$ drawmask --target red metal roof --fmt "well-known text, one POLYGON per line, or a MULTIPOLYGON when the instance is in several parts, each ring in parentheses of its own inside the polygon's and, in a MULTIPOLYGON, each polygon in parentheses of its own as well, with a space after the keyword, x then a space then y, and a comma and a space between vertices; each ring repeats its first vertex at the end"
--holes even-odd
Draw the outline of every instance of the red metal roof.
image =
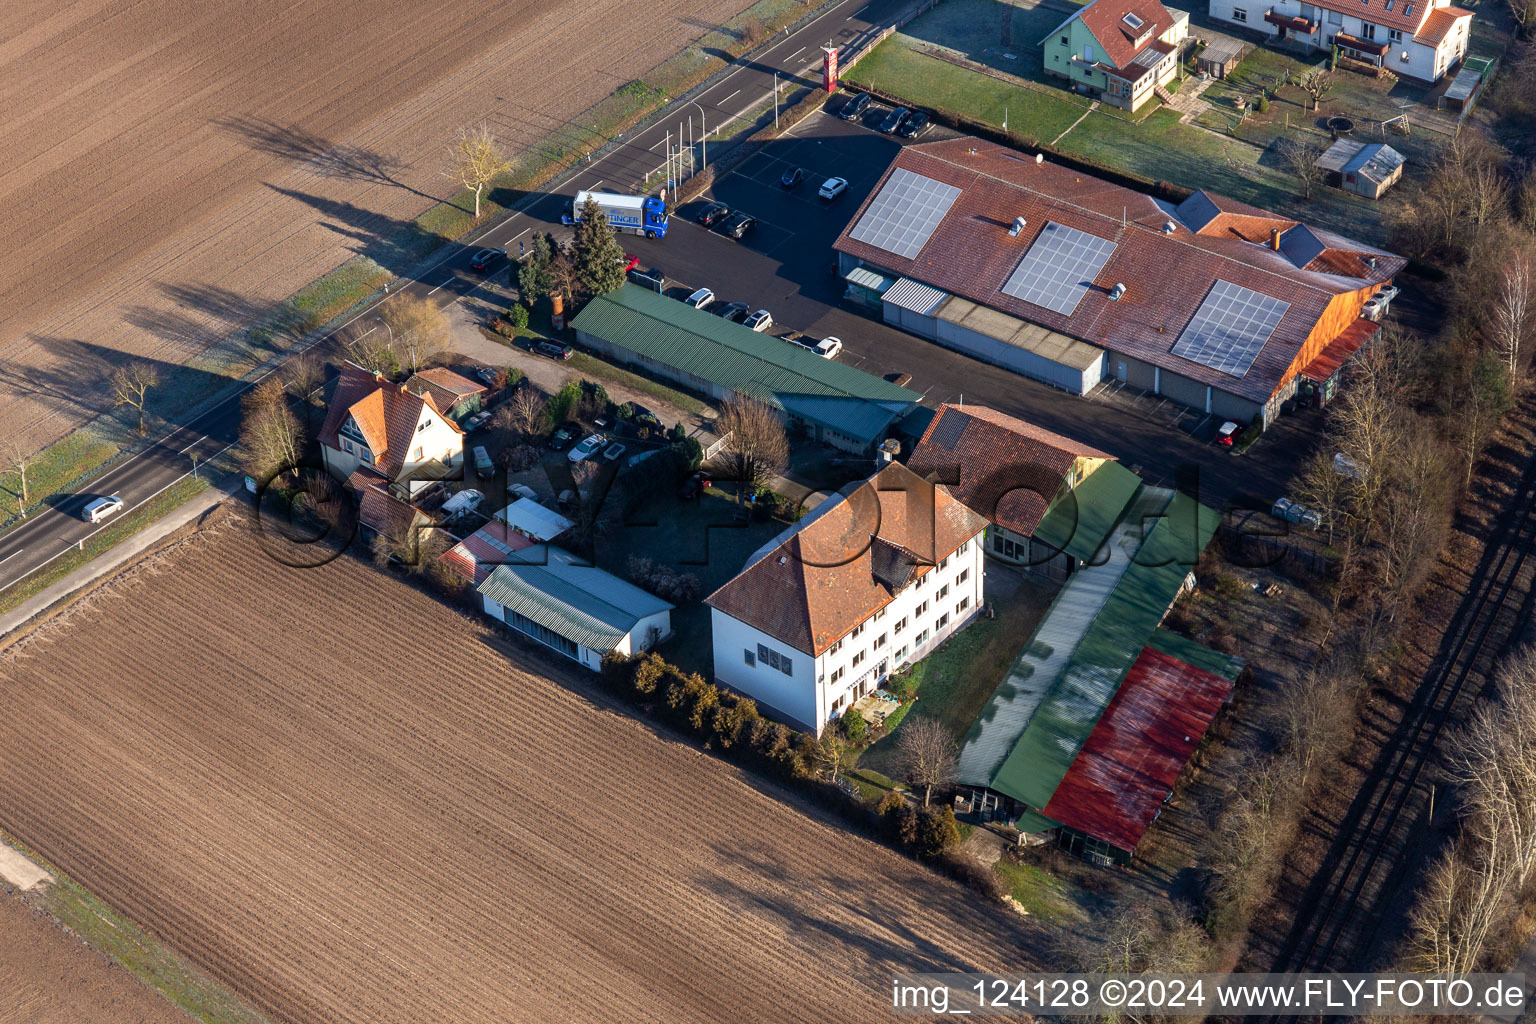
POLYGON ((1319 383, 1325 382, 1379 329, 1380 325, 1361 317, 1347 328, 1301 371, 1301 376, 1319 383))
POLYGON ((533 547, 536 542, 516 532, 499 520, 492 520, 475 533, 465 538, 440 556, 439 560, 477 588, 499 565, 519 562, 510 556, 514 552, 533 547))
POLYGON ((1134 851, 1234 684, 1228 680, 1147 646, 1143 650, 1043 811, 1048 818, 1124 850, 1134 851))

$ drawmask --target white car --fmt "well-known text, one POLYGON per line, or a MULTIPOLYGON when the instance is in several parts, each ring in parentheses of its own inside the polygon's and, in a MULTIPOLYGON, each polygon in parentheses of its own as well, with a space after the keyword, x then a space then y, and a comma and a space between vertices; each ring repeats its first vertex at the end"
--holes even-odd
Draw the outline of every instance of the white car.
POLYGON ((833 199, 838 197, 846 190, 848 183, 846 179, 839 177, 833 177, 826 180, 819 190, 818 195, 824 199, 833 199))
POLYGON ((593 456, 603 448, 608 441, 603 434, 593 434, 584 439, 567 454, 570 462, 575 463, 583 461, 593 456))
POLYGON ((455 494, 444 503, 441 510, 443 515, 450 518, 474 512, 480 506, 484 499, 483 493, 473 489, 466 489, 455 494))
POLYGON ((124 506, 123 500, 117 495, 95 499, 84 506, 82 510, 82 516, 87 522, 95 523, 121 510, 124 506))
POLYGON ((765 309, 759 309, 745 319, 745 325, 755 332, 764 333, 773 326, 773 321, 770 313, 765 309))
POLYGON ((823 358, 830 359, 834 358, 842 351, 843 343, 837 337, 829 337, 812 345, 812 350, 823 358))
POLYGON ((714 293, 709 288, 699 288, 687 297, 684 301, 685 304, 696 309, 703 309, 716 299, 714 293))

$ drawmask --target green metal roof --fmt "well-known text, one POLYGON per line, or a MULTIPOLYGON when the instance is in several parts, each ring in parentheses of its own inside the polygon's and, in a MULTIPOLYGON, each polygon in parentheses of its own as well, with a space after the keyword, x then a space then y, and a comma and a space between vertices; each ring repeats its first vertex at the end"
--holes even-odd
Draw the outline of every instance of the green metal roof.
POLYGON ((1153 649, 1178 659, 1194 667, 1211 673, 1229 681, 1235 681, 1245 665, 1244 659, 1220 653, 1189 638, 1160 627, 1153 634, 1148 644, 1153 649))
POLYGON ((921 395, 866 373, 631 284, 592 299, 571 324, 577 330, 658 363, 734 391, 771 401, 795 415, 854 437, 875 439, 895 416, 921 400, 921 395))
POLYGON ((1084 567, 1069 580, 1005 679, 969 731, 960 755, 958 775, 963 783, 985 786, 1037 808, 1045 806, 1173 601, 1219 523, 1219 513, 1177 493, 1137 542, 1143 526, 1128 519, 1114 532, 1106 565, 1084 567), (1071 651, 1059 651, 1051 641, 1066 641, 1071 651), (1110 581, 1108 594, 1095 606, 1106 580, 1110 581), (1079 620, 1085 612, 1092 617, 1085 629, 1079 620))
POLYGON ((1106 461, 1072 490, 1063 492, 1050 506, 1033 535, 1034 539, 1066 552, 1080 561, 1090 561, 1119 521, 1141 482, 1136 475, 1115 461, 1106 461))
POLYGON ((674 606, 594 566, 586 565, 564 549, 539 545, 508 556, 508 561, 498 566, 477 589, 480 594, 581 645, 599 651, 610 650, 645 617, 674 606))
POLYGON ((1048 831, 1060 827, 1059 823, 1033 810, 1025 810, 1014 823, 1015 827, 1020 831, 1026 834, 1036 834, 1048 831))

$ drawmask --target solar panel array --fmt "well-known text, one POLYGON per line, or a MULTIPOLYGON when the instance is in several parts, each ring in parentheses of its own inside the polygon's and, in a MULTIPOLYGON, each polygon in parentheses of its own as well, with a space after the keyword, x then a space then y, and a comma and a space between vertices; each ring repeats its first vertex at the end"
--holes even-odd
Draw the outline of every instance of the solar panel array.
POLYGON ((1065 315, 1073 313, 1094 280, 1116 248, 1113 242, 1055 222, 1047 222, 1040 234, 1001 289, 1003 293, 1065 315))
POLYGON ((1235 377, 1244 376, 1290 306, 1288 303, 1223 280, 1217 280, 1196 314, 1172 348, 1171 353, 1235 377))
POLYGON ((881 191, 849 234, 850 238, 864 242, 906 258, 915 258, 961 192, 959 188, 942 183, 899 167, 891 175, 881 191))

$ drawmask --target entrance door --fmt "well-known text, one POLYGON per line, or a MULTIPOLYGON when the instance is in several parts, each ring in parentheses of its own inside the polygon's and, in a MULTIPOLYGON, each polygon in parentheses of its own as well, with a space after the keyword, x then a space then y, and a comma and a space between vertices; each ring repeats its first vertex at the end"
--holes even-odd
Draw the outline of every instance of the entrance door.
POLYGON ((1128 371, 1127 364, 1123 361, 1116 361, 1116 378, 1122 381, 1128 381, 1128 371))

